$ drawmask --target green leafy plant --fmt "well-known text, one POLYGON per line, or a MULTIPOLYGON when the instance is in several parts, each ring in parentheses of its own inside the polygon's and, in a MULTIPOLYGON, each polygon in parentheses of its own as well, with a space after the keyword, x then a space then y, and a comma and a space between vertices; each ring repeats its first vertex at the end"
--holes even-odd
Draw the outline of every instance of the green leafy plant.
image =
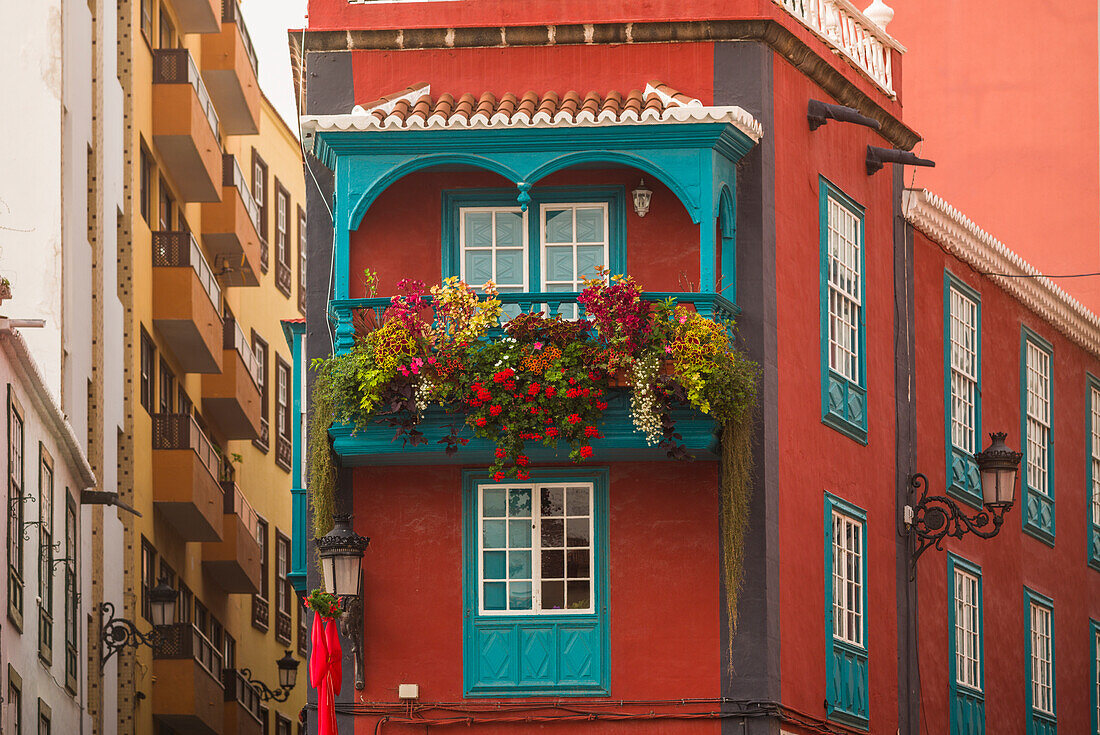
POLYGON ((339 617, 342 611, 341 606, 342 599, 335 596, 321 589, 313 589, 303 601, 304 606, 312 610, 321 617, 333 619, 339 617))

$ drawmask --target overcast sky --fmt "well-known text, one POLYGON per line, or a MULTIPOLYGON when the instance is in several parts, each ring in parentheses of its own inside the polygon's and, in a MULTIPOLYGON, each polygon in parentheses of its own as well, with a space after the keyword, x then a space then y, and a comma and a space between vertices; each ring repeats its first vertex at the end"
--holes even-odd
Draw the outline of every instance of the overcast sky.
POLYGON ((296 108, 292 82, 287 33, 289 28, 301 29, 305 24, 306 0, 242 0, 241 5, 244 17, 259 60, 259 81, 261 88, 292 129, 297 135, 296 108))

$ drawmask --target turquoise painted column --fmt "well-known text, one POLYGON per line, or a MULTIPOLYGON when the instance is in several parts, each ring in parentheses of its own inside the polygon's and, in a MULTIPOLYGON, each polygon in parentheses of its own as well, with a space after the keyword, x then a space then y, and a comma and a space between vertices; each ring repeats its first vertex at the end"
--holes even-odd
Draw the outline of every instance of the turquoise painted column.
POLYGON ((716 196, 714 185, 714 154, 708 149, 699 152, 699 227, 700 233, 699 256, 699 284, 698 289, 700 293, 715 293, 717 260, 716 253, 716 221, 717 217, 716 196))

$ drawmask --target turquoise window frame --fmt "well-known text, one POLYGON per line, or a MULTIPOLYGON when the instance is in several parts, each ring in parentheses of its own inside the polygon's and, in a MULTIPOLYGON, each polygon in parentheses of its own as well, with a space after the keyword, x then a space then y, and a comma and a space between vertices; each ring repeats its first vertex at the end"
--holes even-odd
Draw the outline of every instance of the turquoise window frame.
POLYGON ((589 614, 492 615, 479 613, 477 551, 478 517, 477 496, 480 485, 497 485, 485 471, 463 471, 463 667, 464 697, 525 697, 529 696, 590 697, 609 696, 609 602, 608 589, 609 567, 609 468, 535 468, 530 470, 530 484, 584 482, 593 485, 593 612, 589 614), (555 643, 549 664, 554 672, 560 672, 561 659, 568 654, 571 645, 585 636, 597 640, 598 650, 593 652, 592 664, 599 670, 585 679, 564 679, 560 676, 524 677, 521 670, 524 654, 524 635, 529 644, 538 635, 548 637, 555 643), (511 676, 493 679, 481 675, 483 642, 505 641, 512 657, 511 676))
POLYGON ((949 667, 949 691, 950 725, 952 735, 982 735, 985 731, 985 700, 984 603, 982 571, 979 566, 955 554, 948 552, 947 557, 949 606, 948 625, 949 667), (957 679, 957 652, 955 586, 955 571, 964 571, 977 579, 977 601, 979 624, 978 636, 979 642, 979 670, 980 690, 959 683, 957 679))
POLYGON ((1087 543, 1086 556, 1088 565, 1094 569, 1100 571, 1100 525, 1094 522, 1092 507, 1093 499, 1093 483, 1095 479, 1092 458, 1092 430, 1093 394, 1094 389, 1100 391, 1100 379, 1087 371, 1086 380, 1085 450, 1086 472, 1086 522, 1087 528, 1086 539, 1087 543))
POLYGON ((1057 697, 1056 632, 1053 600, 1025 586, 1024 590, 1025 650, 1025 661, 1026 731, 1027 735, 1057 735, 1057 697), (1048 609, 1050 613, 1051 657, 1051 693, 1052 709, 1056 712, 1053 716, 1036 710, 1033 705, 1033 682, 1031 672, 1032 645, 1031 647, 1032 634, 1030 610, 1032 603, 1048 609))
POLYGON ((1091 726, 1093 735, 1100 735, 1100 669, 1097 658, 1100 653, 1100 644, 1097 643, 1100 636, 1100 621, 1090 618, 1089 625, 1090 647, 1090 684, 1091 726))
POLYGON ((865 323, 866 305, 865 230, 865 209, 824 177, 819 176, 820 285, 821 317, 822 422, 861 444, 867 445, 866 354, 865 323), (828 204, 831 198, 859 219, 860 309, 858 331, 859 361, 859 379, 856 383, 831 370, 829 360, 828 204))
POLYGON ((869 658, 867 600, 868 572, 869 567, 866 514, 865 510, 827 492, 824 495, 824 544, 826 663, 826 716, 829 720, 866 730, 869 724, 868 662, 869 658), (834 510, 862 524, 862 599, 861 603, 862 647, 836 639, 833 632, 833 528, 832 517, 834 510))
POLYGON ((943 301, 944 379, 946 488, 949 495, 976 508, 981 508, 983 503, 979 472, 974 455, 965 453, 954 445, 952 426, 953 413, 952 390, 951 291, 955 289, 976 304, 976 333, 977 385, 975 393, 975 409, 973 443, 976 452, 981 450, 982 424, 982 411, 981 394, 982 378, 981 299, 980 294, 945 268, 943 301))
POLYGON ((1020 433, 1022 458, 1020 468, 1021 510, 1021 521, 1023 531, 1050 546, 1054 547, 1056 530, 1055 513, 1054 398, 1054 372, 1053 347, 1051 343, 1026 326, 1021 327, 1020 368, 1020 398, 1021 416, 1020 433), (1028 477, 1027 404, 1027 345, 1031 343, 1047 354, 1049 358, 1050 372, 1048 379, 1048 404, 1050 408, 1050 428, 1047 444, 1047 492, 1045 496, 1032 487, 1028 477))
MULTIPOLYGON (((527 214, 528 254, 527 274, 528 292, 539 292, 542 281, 540 227, 541 205, 557 203, 603 203, 608 205, 608 266, 613 274, 627 274, 625 189, 620 186, 556 186, 530 189, 530 201, 527 214)), ((461 271, 461 255, 459 209, 465 207, 517 207, 515 190, 498 188, 444 190, 442 196, 442 254, 441 271, 444 278, 460 276, 461 271)))

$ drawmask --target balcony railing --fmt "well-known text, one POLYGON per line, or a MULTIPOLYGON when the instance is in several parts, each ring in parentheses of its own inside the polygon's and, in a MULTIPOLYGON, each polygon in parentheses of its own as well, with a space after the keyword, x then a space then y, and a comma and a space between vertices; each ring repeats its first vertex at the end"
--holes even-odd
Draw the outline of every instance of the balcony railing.
POLYGON ((235 187, 257 232, 260 232, 260 216, 259 209, 236 159, 232 154, 223 154, 223 178, 222 183, 223 187, 235 187))
POLYGON ((173 625, 159 627, 154 638, 154 659, 193 659, 221 685, 223 678, 223 664, 221 652, 215 647, 197 627, 189 623, 178 623, 173 625))
POLYGON ((285 296, 289 298, 291 294, 292 284, 292 276, 290 268, 288 265, 277 259, 275 265, 275 285, 285 296))
POLYGON ((257 388, 261 383, 261 367, 240 326, 234 318, 227 317, 224 323, 223 340, 223 349, 227 350, 234 349, 238 353, 257 388))
POLYGON ((153 448, 167 450, 190 449, 195 452, 214 480, 218 480, 219 459, 214 447, 202 431, 193 416, 189 414, 154 414, 153 419, 153 448))
POLYGON ((290 615, 280 611, 276 611, 275 620, 275 638, 286 645, 290 644, 292 632, 292 623, 290 615))
POLYGON ((195 272, 216 310, 220 310, 221 289, 210 266, 206 260, 192 234, 188 232, 172 232, 158 231, 153 234, 153 266, 158 267, 183 267, 190 266, 195 272))
POLYGON ((289 472, 291 470, 292 456, 292 445, 290 441, 280 434, 276 434, 275 451, 275 461, 278 466, 289 472))
MULTIPOLYGON (((498 294, 506 316, 541 311, 551 317, 561 315, 567 318, 584 318, 584 308, 577 302, 580 292, 526 292, 498 294)), ((355 314, 360 313, 369 323, 380 324, 384 313, 391 304, 390 298, 335 299, 329 303, 329 314, 336 324, 337 351, 348 349, 354 334, 355 314)), ((658 302, 673 298, 680 304, 691 306, 695 311, 703 316, 719 320, 734 319, 740 312, 739 307, 721 294, 713 293, 678 292, 643 292, 642 297, 645 301, 658 302)))
POLYGON ((904 48, 881 28, 869 19, 854 5, 848 0, 774 0, 782 7, 827 43, 835 48, 892 97, 896 94, 893 86, 891 50, 904 52, 904 48))
POLYGON ((236 514, 241 520, 251 537, 260 542, 259 518, 257 513, 243 494, 238 485, 234 482, 222 481, 221 485, 224 495, 223 514, 236 514))
POLYGON ((262 722, 261 699, 254 686, 249 683, 236 669, 227 669, 223 673, 223 684, 226 702, 235 701, 255 718, 257 722, 262 722))
POLYGON ((193 59, 187 49, 159 49, 155 51, 154 68, 154 83, 167 84, 190 84, 194 89, 214 136, 218 138, 220 133, 219 120, 212 101, 193 59))
POLYGON ((270 609, 269 602, 265 599, 257 595, 253 595, 251 609, 252 626, 260 630, 266 632, 269 626, 269 613, 270 609))
POLYGON ((258 58, 238 3, 236 0, 224 0, 223 5, 223 12, 222 23, 235 23, 241 36, 244 47, 249 58, 250 64, 254 73, 258 75, 258 58))

